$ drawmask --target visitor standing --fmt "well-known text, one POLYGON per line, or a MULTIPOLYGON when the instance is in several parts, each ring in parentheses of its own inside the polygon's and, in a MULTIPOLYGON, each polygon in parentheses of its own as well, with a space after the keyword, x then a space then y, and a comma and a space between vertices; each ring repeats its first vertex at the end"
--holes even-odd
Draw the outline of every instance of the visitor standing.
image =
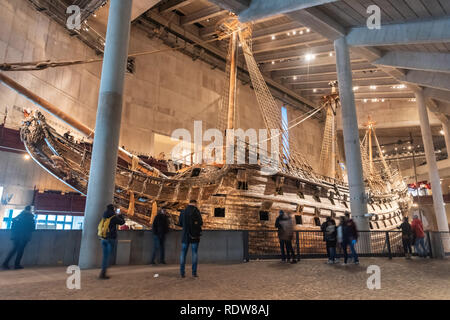
POLYGON ((155 265, 155 259, 158 250, 160 254, 159 264, 166 264, 165 259, 165 237, 169 230, 169 221, 165 211, 165 209, 160 209, 154 220, 152 225, 153 239, 153 251, 151 259, 151 264, 155 265))
POLYGON ((337 234, 337 230, 335 221, 329 217, 327 217, 325 222, 322 227, 322 231, 324 235, 324 240, 326 243, 326 247, 328 260, 327 264, 332 264, 336 262, 336 254, 337 234))
POLYGON ((351 253, 353 260, 355 264, 359 264, 359 261, 357 253, 355 248, 358 237, 358 232, 356 226, 354 222, 350 217, 350 213, 346 213, 345 216, 345 221, 343 227, 343 243, 344 261, 344 265, 346 265, 348 260, 347 247, 350 246, 351 253))
POLYGON ((415 250, 417 254, 421 257, 426 258, 428 254, 428 252, 425 246, 425 235, 424 233, 422 221, 419 219, 418 215, 414 215, 413 220, 411 224, 411 227, 415 241, 414 242, 415 250))
POLYGON ((343 254, 343 228, 345 221, 345 220, 344 216, 341 216, 339 220, 339 224, 337 228, 337 255, 336 262, 338 262, 343 254))
POLYGON ((402 242, 406 260, 407 259, 411 259, 412 251, 411 245, 411 241, 413 236, 412 234, 412 230, 411 226, 408 221, 408 217, 404 217, 403 220, 402 224, 397 228, 402 230, 402 242))
POLYGON ((109 276, 106 275, 107 269, 109 265, 110 256, 113 248, 115 246, 117 235, 117 226, 125 224, 125 220, 122 214, 116 213, 115 207, 111 204, 109 204, 98 226, 98 235, 100 238, 103 251, 103 256, 102 261, 101 272, 99 276, 100 279, 109 279, 109 276))
POLYGON ((32 233, 35 229, 35 222, 33 213, 31 211, 31 206, 26 206, 24 210, 15 218, 13 220, 11 230, 11 239, 13 243, 13 247, 7 256, 3 264, 3 269, 9 269, 9 262, 14 255, 16 255, 14 269, 23 269, 23 266, 21 264, 21 260, 26 246, 31 239, 32 233))
POLYGON ((282 210, 280 210, 279 215, 276 219, 275 226, 278 230, 278 234, 279 240, 282 259, 283 262, 289 261, 292 263, 296 263, 295 254, 292 246, 293 234, 293 227, 292 218, 286 213, 282 210))
POLYGON ((185 264, 187 252, 190 245, 192 252, 192 277, 198 277, 197 271, 198 259, 198 248, 200 240, 202 229, 203 222, 201 214, 196 205, 196 200, 191 200, 189 204, 184 211, 181 212, 179 218, 179 225, 183 228, 182 233, 182 247, 180 259, 180 273, 182 278, 186 277, 185 276, 185 264))

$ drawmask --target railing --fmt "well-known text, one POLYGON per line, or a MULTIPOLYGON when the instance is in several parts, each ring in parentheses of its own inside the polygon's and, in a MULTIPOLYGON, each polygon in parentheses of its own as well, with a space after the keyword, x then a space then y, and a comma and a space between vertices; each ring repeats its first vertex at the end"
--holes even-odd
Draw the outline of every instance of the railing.
MULTIPOLYGON (((402 235, 401 231, 362 231, 358 233, 359 235, 355 249, 360 257, 387 257, 389 258, 405 256, 402 240, 402 235)), ((277 259, 281 258, 280 248, 277 231, 273 230, 247 230, 244 235, 245 260, 266 259, 277 259)), ((303 231, 294 231, 294 236, 292 241, 292 245, 297 259, 304 258, 327 258, 326 243, 323 238, 323 232, 319 231, 301 230, 303 231)), ((425 245, 431 258, 433 253, 431 245, 430 232, 425 239, 425 245)), ((337 245, 337 255, 342 256, 342 249, 337 245)), ((412 244, 413 255, 416 255, 414 245, 412 244)))

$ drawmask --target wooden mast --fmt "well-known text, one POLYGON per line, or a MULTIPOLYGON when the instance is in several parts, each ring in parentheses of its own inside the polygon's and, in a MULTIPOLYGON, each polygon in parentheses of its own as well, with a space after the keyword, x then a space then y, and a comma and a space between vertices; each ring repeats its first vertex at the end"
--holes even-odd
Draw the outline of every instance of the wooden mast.
POLYGON ((238 39, 237 31, 235 31, 230 39, 231 53, 230 76, 229 91, 228 108, 227 129, 234 129, 235 125, 236 101, 236 96, 237 62, 236 64, 237 56, 237 37, 238 39))
MULTIPOLYGON (((24 96, 41 108, 46 111, 57 117, 89 138, 94 138, 94 131, 80 122, 68 115, 52 104, 44 99, 38 96, 15 81, 2 73, 0 73, 0 81, 18 93, 24 96)), ((133 155, 121 148, 119 148, 118 155, 121 159, 125 161, 131 165, 133 160, 133 155)), ((140 165, 137 165, 136 169, 146 174, 150 175, 165 176, 157 169, 153 167, 153 171, 152 171, 140 165)))

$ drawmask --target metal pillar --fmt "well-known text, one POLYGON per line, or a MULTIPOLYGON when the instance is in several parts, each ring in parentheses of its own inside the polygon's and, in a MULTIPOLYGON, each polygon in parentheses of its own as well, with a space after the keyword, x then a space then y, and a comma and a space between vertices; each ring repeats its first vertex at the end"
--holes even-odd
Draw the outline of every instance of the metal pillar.
POLYGON ((349 48, 345 38, 343 37, 334 41, 337 63, 338 82, 342 109, 342 120, 343 126, 344 146, 348 172, 348 177, 350 196, 351 213, 359 231, 370 231, 368 218, 366 217, 367 211, 367 200, 363 175, 359 135, 354 93, 353 90, 351 65, 350 61, 349 48))
MULTIPOLYGON (((419 114, 420 123, 422 136, 428 168, 432 191, 433 204, 438 228, 438 231, 445 232, 449 231, 448 223, 445 210, 440 179, 435 156, 431 129, 429 121, 425 99, 422 89, 420 89, 415 91, 419 114)), ((444 246, 446 251, 450 252, 450 249, 448 241, 444 241, 444 246)))
POLYGON ((230 79, 229 87, 228 112, 227 125, 227 129, 234 129, 235 127, 236 110, 236 106, 237 72, 237 48, 238 36, 237 32, 234 32, 231 37, 230 41, 231 51, 230 79))
POLYGON ((84 269, 96 267, 100 264, 101 254, 100 245, 97 235, 97 226, 107 205, 113 201, 113 195, 115 184, 115 176, 117 160, 120 129, 122 108, 125 74, 128 52, 131 18, 132 0, 110 0, 110 6, 105 49, 95 130, 95 135, 92 155, 84 224, 81 243, 79 266, 84 269))

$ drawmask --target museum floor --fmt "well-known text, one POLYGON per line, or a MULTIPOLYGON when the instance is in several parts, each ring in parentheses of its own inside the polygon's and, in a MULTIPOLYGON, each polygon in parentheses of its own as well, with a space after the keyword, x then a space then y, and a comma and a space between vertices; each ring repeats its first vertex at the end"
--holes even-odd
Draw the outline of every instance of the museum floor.
POLYGON ((157 266, 138 266, 112 267, 109 271, 112 278, 108 280, 97 280, 98 270, 81 271, 81 290, 69 290, 66 286, 66 268, 61 267, 45 268, 32 268, 16 271, 0 271, 0 299, 164 299, 192 299, 196 300, 211 299, 228 300, 245 299, 288 299, 418 299, 450 299, 450 260, 417 259, 410 261, 400 258, 389 260, 385 258, 362 258, 360 266, 352 265, 345 266, 325 264, 325 260, 304 260, 294 265, 281 263, 277 261, 254 261, 249 263, 228 265, 199 264, 199 278, 192 278, 189 273, 191 266, 187 266, 187 275, 185 279, 180 279, 177 265, 157 266), (378 265, 381 270, 381 290, 369 290, 366 285, 369 275, 366 268, 370 265, 378 265))

